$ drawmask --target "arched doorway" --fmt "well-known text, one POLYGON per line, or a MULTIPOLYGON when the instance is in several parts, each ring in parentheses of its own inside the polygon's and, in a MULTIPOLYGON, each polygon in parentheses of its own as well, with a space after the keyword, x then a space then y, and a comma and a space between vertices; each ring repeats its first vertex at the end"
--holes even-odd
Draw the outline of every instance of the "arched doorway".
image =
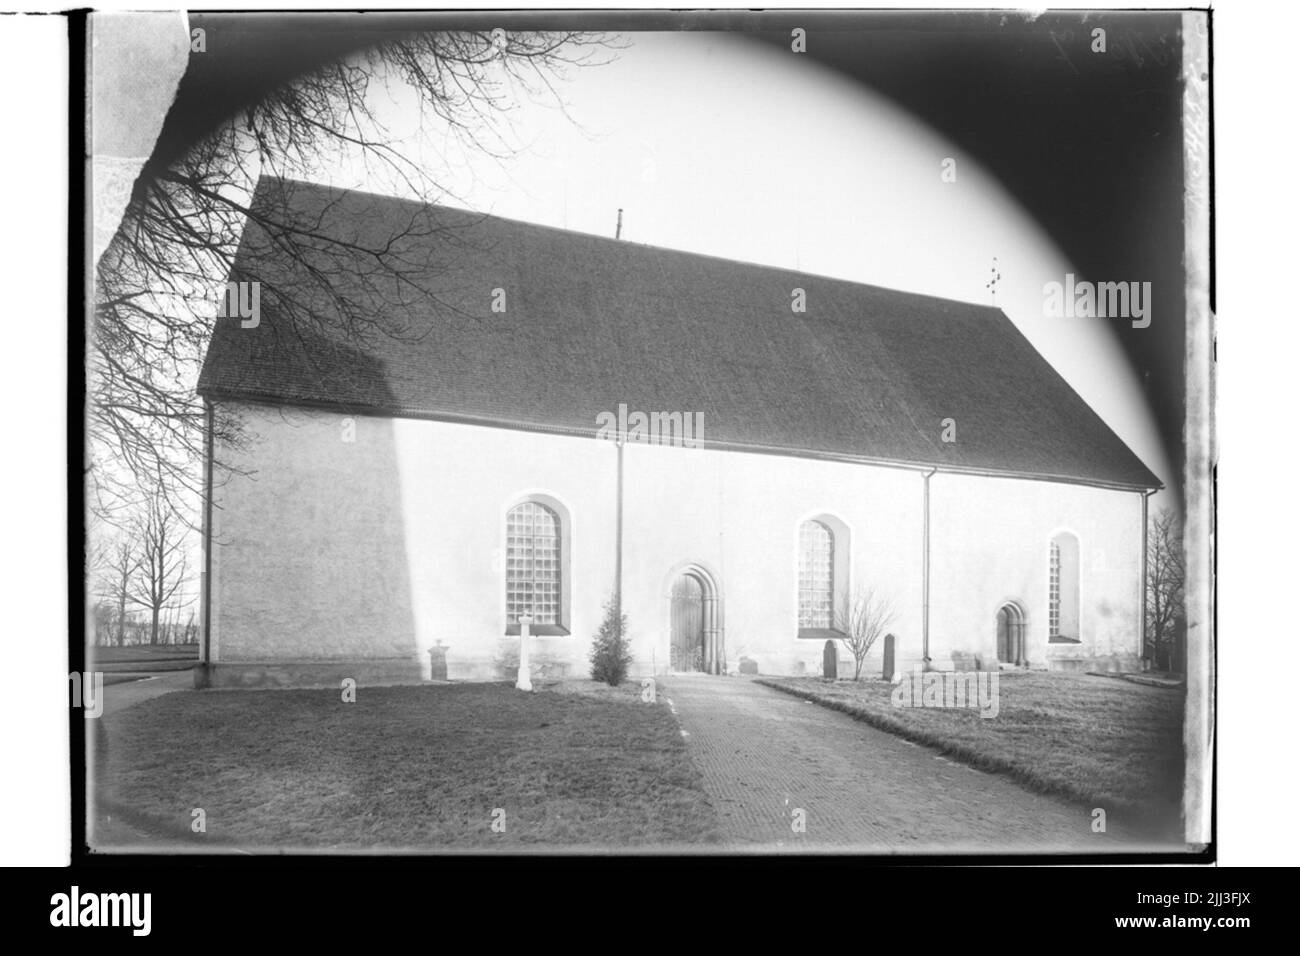
POLYGON ((724 673, 726 666, 725 655, 722 645, 717 589, 711 576, 699 566, 688 566, 673 577, 670 595, 670 670, 680 672, 724 673))
POLYGON ((1025 616, 1019 606, 1013 602, 1008 602, 1000 607, 997 613, 997 654, 999 663, 1018 666, 1022 666, 1026 663, 1025 650, 1025 616))

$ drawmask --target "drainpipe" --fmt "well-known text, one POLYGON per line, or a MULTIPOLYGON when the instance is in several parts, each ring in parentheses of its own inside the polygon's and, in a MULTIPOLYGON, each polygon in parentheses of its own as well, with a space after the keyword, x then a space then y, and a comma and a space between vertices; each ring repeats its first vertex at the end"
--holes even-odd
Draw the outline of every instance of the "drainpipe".
POLYGON ((923 656, 923 670, 929 671, 931 662, 929 625, 930 611, 930 479, 937 471, 936 467, 923 475, 923 536, 922 585, 923 589, 922 628, 923 656))
POLYGON ((203 551, 203 576, 201 600, 202 614, 202 663, 205 668, 210 664, 212 536, 213 465, 214 445, 214 412, 212 404, 205 399, 204 479, 202 537, 203 551))
MULTIPOLYGON (((622 590, 623 521, 624 483, 624 450, 625 436, 620 423, 620 428, 616 437, 617 453, 616 533, 615 579, 614 586, 614 598, 616 618, 620 625, 622 620, 622 608, 621 604, 622 590)), ((623 208, 618 208, 615 239, 620 239, 623 217, 623 208)))
POLYGON ((1141 519, 1142 525, 1139 584, 1140 583, 1138 608, 1139 612, 1138 630, 1139 634, 1139 661, 1146 660, 1147 643, 1146 620, 1146 605, 1148 581, 1148 507, 1149 497, 1156 492, 1149 489, 1141 492, 1141 519))
POLYGON ((616 437, 617 457, 616 531, 615 579, 614 584, 614 598, 616 617, 621 623, 622 615, 621 605, 622 587, 624 484, 624 437, 621 433, 616 437))
MULTIPOLYGON (((726 462, 725 456, 719 455, 717 459, 718 490, 718 579, 714 582, 716 589, 721 589, 726 574, 725 501, 726 477, 724 473, 726 462)), ((725 648, 725 631, 722 625, 722 608, 719 595, 716 590, 712 599, 714 603, 712 613, 706 620, 712 621, 714 625, 713 641, 716 665, 713 673, 724 675, 727 671, 727 662, 725 648)))

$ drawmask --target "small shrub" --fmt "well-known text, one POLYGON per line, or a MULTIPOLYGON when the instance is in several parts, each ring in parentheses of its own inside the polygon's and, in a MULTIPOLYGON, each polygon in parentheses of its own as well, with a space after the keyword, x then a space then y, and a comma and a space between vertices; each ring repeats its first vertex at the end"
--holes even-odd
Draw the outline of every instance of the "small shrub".
POLYGON ((606 605, 605 617, 594 639, 589 658, 592 665, 591 675, 594 680, 617 686, 625 680, 632 657, 626 637, 627 615, 619 615, 612 598, 606 605))

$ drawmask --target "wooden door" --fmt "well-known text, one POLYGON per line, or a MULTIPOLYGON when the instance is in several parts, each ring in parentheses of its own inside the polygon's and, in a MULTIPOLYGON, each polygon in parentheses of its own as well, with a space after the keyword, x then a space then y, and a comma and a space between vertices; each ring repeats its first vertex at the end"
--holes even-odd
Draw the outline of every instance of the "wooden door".
POLYGON ((1013 604, 1006 604, 999 610, 997 618, 997 648, 999 662, 1021 666, 1025 663, 1024 633, 1024 618, 1018 607, 1013 604))
POLYGON ((1014 652, 1012 646, 1012 622, 1009 608, 1004 606, 997 612, 997 656, 1000 663, 1015 663, 1014 652))
POLYGON ((683 574, 675 581, 672 592, 670 665, 674 671, 698 671, 704 669, 704 613, 703 588, 699 579, 690 574, 683 574))

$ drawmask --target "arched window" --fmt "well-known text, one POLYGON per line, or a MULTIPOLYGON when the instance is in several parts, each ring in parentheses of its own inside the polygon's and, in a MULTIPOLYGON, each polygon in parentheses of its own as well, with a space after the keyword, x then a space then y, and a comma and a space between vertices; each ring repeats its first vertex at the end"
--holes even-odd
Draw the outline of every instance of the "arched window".
POLYGON ((562 532, 560 518, 556 512, 538 501, 528 500, 513 506, 507 514, 506 589, 507 626, 510 632, 518 633, 519 616, 531 613, 533 620, 533 633, 545 633, 544 627, 554 633, 563 626, 562 553, 562 532))
POLYGON ((1060 631, 1060 613, 1061 609, 1060 590, 1060 547, 1058 542, 1053 540, 1050 545, 1049 578, 1049 637, 1058 638, 1060 631))
POLYGON ((835 563, 835 536, 829 527, 820 521, 805 521, 800 527, 799 590, 798 623, 800 629, 831 629, 834 625, 835 563))
POLYGON ((1053 537, 1050 544, 1049 565, 1049 600, 1048 604, 1049 642, 1058 643, 1076 643, 1080 641, 1079 611, 1079 546, 1077 538, 1071 534, 1063 532, 1053 537))

